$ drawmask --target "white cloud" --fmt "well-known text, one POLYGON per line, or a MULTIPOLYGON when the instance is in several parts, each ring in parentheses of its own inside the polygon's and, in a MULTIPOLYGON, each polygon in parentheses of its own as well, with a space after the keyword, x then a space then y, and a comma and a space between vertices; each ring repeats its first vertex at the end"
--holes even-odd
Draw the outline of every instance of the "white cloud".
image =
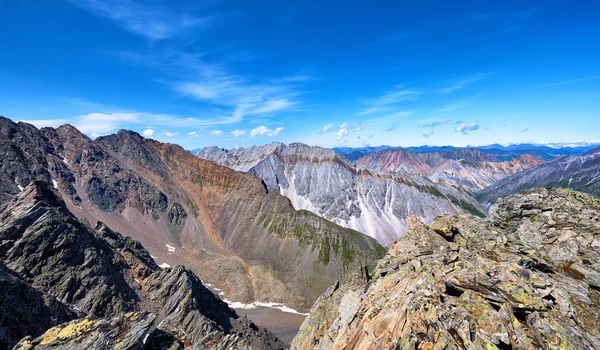
POLYGON ((119 112, 113 113, 92 113, 85 115, 74 117, 73 122, 74 126, 78 128, 81 132, 90 134, 94 133, 103 134, 112 132, 119 128, 124 123, 138 123, 141 113, 119 112))
POLYGON ((153 136, 155 132, 153 129, 147 129, 142 132, 142 135, 147 138, 153 137, 153 136))
POLYGON ((260 126, 250 131, 252 132, 250 133, 252 137, 259 136, 277 136, 283 129, 284 131, 284 127, 279 127, 273 130, 269 129, 265 126, 260 126))
POLYGON ((22 120, 19 122, 23 122, 31 124, 37 127, 38 128, 47 127, 51 127, 55 128, 65 124, 69 123, 69 119, 37 119, 35 120, 22 120))
POLYGON ((345 122, 339 126, 338 133, 336 139, 339 140, 352 133, 360 131, 360 128, 353 128, 355 129, 350 128, 348 122, 345 122))
POLYGON ((237 137, 238 137, 247 133, 246 132, 245 130, 235 130, 230 133, 234 136, 237 137))
POLYGON ((479 128, 478 122, 474 122, 470 123, 464 123, 459 126, 455 129, 455 132, 460 132, 463 134, 467 134, 472 131, 478 130, 479 128))
POLYGON ((222 131, 220 130, 212 130, 210 134, 214 136, 218 136, 222 134, 222 131))
POLYGON ((164 135, 168 137, 174 137, 178 135, 180 133, 176 132, 164 132, 164 135))
POLYGON ((173 11, 171 7, 161 6, 154 1, 152 6, 147 2, 140 2, 133 0, 70 0, 76 5, 89 11, 98 16, 108 18, 118 23, 127 30, 136 34, 155 40, 170 38, 191 29, 206 25, 211 21, 212 17, 208 16, 204 17, 200 17, 184 12, 178 13, 173 11))
POLYGON ((199 132, 193 131, 192 132, 188 132, 188 135, 191 136, 195 137, 199 135, 199 132))
POLYGON ((331 130, 333 128, 333 124, 331 123, 326 125, 323 128, 323 132, 327 132, 331 130))

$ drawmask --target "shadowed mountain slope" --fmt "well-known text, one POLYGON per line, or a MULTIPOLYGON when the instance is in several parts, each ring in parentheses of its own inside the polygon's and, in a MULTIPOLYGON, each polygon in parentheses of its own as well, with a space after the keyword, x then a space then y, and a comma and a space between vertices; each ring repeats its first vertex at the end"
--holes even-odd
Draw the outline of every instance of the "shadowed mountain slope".
POLYGON ((13 313, 3 305, 0 309, 0 339, 6 345, 12 345, 27 335, 16 347, 24 349, 98 348, 141 348, 147 343, 161 347, 184 348, 198 347, 214 349, 236 348, 281 349, 285 347, 275 336, 241 318, 202 284, 192 272, 181 266, 161 270, 140 243, 122 236, 99 222, 94 229, 74 217, 63 201, 46 182, 37 179, 0 209, 0 276, 13 287, 0 290, 0 300, 10 299, 20 304, 8 306, 17 310, 13 313))

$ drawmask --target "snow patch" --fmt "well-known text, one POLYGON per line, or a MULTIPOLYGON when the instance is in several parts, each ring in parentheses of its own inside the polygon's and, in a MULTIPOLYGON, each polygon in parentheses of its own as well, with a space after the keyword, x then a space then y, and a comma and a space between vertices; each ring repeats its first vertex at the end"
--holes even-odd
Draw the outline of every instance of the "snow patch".
POLYGON ((24 191, 24 187, 23 187, 18 184, 17 185, 17 186, 21 193, 22 192, 24 191))
POLYGON ((59 157, 60 156, 62 161, 67 165, 69 165, 68 161, 66 159, 63 155, 59 153, 59 157))
POLYGON ((54 188, 57 189, 58 189, 58 182, 52 178, 51 179, 52 183, 54 188))
POLYGON ((281 310, 279 311, 290 313, 302 315, 308 315, 308 313, 301 313, 283 304, 272 302, 262 302, 256 301, 249 304, 239 303, 241 302, 236 302, 226 299, 222 300, 227 303, 231 308, 238 309, 255 309, 258 307, 262 307, 276 309, 281 310))
POLYGON ((169 253, 171 253, 175 252, 176 248, 177 247, 171 246, 173 245, 166 244, 167 250, 168 248, 169 253))
POLYGON ((163 263, 158 266, 161 268, 168 268, 172 267, 170 265, 166 263, 163 263))

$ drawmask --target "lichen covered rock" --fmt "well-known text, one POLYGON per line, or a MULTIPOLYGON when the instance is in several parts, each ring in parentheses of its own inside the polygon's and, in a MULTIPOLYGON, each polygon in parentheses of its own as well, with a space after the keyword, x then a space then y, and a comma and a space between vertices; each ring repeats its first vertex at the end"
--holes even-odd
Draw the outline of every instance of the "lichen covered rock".
POLYGON ((539 189, 509 197, 498 202, 488 220, 460 214, 439 217, 428 226, 411 217, 409 231, 390 248, 386 257, 379 261, 375 274, 367 289, 357 298, 358 306, 342 302, 353 290, 342 287, 321 299, 315 306, 292 345, 294 349, 524 349, 600 349, 600 289, 597 284, 600 268, 600 200, 593 196, 561 189, 550 190, 539 189), (312 314, 317 310, 336 310, 318 319, 312 314))

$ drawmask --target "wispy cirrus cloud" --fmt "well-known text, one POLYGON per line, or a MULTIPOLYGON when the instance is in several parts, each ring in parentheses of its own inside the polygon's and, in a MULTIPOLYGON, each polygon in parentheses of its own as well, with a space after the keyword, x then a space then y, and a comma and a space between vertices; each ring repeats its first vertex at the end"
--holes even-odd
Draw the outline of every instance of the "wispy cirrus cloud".
POLYGON ((362 116, 375 113, 388 111, 392 109, 388 107, 372 107, 365 109, 355 115, 357 116, 362 116))
POLYGON ((370 112, 377 111, 381 111, 382 107, 408 101, 417 100, 419 97, 420 93, 417 89, 405 88, 403 84, 398 84, 400 85, 396 85, 395 89, 390 90, 381 96, 373 98, 363 99, 360 101, 364 104, 380 108, 379 110, 375 109, 371 109, 370 112))
POLYGON ((440 121, 435 121, 430 123, 417 125, 420 127, 425 128, 433 128, 442 125, 447 124, 452 122, 452 120, 442 120, 440 121))
POLYGON ((464 123, 459 126, 455 129, 455 132, 460 132, 463 134, 467 134, 470 132, 478 130, 480 126, 479 126, 478 122, 472 122, 470 123, 464 123))
POLYGON ((508 12, 504 11, 488 12, 476 12, 471 15, 471 18, 475 20, 487 21, 494 20, 500 20, 509 24, 512 24, 524 21, 530 18, 536 14, 539 10, 536 8, 529 8, 525 9, 521 9, 516 11, 508 12))
POLYGON ((384 125, 396 122, 407 117, 411 116, 415 114, 415 112, 411 110, 406 111, 402 111, 385 115, 380 117, 374 118, 369 119, 362 122, 362 125, 369 126, 384 125))
POLYGON ((545 88, 549 87, 553 87, 565 85, 578 83, 600 79, 600 75, 594 75, 590 76, 580 78, 552 83, 540 85, 539 87, 545 88))
POLYGON ((434 133, 435 132, 431 131, 427 133, 423 133, 422 136, 422 137, 427 138, 431 137, 434 133))
POLYGON ((451 112, 464 107, 468 106, 481 96, 485 94, 481 93, 469 97, 463 100, 454 103, 436 110, 436 112, 441 113, 446 113, 451 112))
POLYGON ((305 74, 274 77, 248 77, 243 75, 231 73, 229 68, 225 64, 208 62, 204 57, 208 54, 170 49, 166 50, 155 50, 142 53, 122 52, 114 54, 120 59, 135 65, 145 65, 158 70, 170 77, 159 81, 177 93, 208 105, 204 110, 215 109, 214 119, 219 120, 221 124, 228 124, 240 122, 247 116, 258 117, 267 117, 279 112, 294 109, 299 102, 299 96, 303 93, 301 85, 317 78, 305 74))
POLYGON ((452 85, 446 87, 439 90, 440 93, 445 94, 449 94, 464 88, 469 85, 484 79, 496 73, 497 72, 488 72, 486 73, 479 73, 464 77, 453 82, 452 85))
POLYGON ((175 12, 172 7, 164 6, 159 3, 153 2, 152 3, 132 0, 69 0, 74 4, 100 17, 111 19, 127 30, 138 35, 154 40, 158 40, 170 38, 190 29, 205 26, 211 22, 214 16, 199 16, 186 12, 175 12))

